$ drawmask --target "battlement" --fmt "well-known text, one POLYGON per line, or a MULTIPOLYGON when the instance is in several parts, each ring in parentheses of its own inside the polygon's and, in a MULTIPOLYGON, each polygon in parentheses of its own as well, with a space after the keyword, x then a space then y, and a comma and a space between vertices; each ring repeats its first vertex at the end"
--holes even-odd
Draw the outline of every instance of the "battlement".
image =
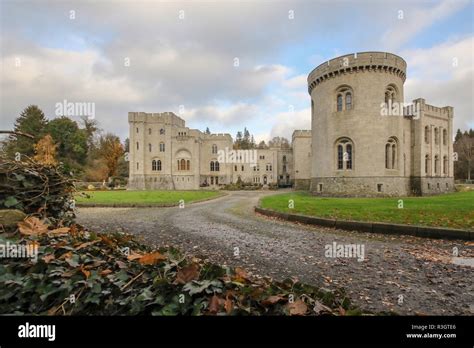
POLYGON ((203 133, 202 136, 203 139, 208 140, 228 140, 232 141, 232 136, 228 133, 219 133, 207 134, 203 133))
POLYGON ((321 64, 311 71, 308 77, 308 92, 310 93, 315 86, 327 79, 349 73, 356 73, 362 71, 374 71, 391 73, 399 76, 404 82, 406 78, 406 69, 407 65, 404 59, 394 54, 385 52, 363 52, 357 53, 349 54, 334 58, 321 64))
POLYGON ((453 117, 454 110, 452 106, 436 107, 438 106, 431 105, 426 103, 425 99, 421 98, 420 98, 413 100, 413 104, 417 105, 423 113, 427 113, 433 116, 442 117, 446 118, 453 117))
POLYGON ((312 131, 310 130, 294 130, 292 134, 292 138, 293 140, 298 137, 311 137, 312 135, 312 131))
POLYGON ((129 112, 128 117, 129 123, 162 123, 170 125, 173 125, 181 127, 185 127, 185 120, 184 120, 172 112, 153 113, 137 112, 129 112))

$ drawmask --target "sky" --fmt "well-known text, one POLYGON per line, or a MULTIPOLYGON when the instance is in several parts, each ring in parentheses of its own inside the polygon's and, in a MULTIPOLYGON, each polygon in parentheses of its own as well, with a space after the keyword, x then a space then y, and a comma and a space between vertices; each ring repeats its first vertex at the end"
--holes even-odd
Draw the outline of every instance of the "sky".
POLYGON ((116 1, 108 0, 86 1, 0 0, 0 55, 1 63, 0 96, 0 129, 12 130, 15 118, 30 104, 38 105, 49 119, 57 117, 57 103, 95 103, 95 118, 104 132, 112 132, 124 139, 128 134, 128 111, 157 112, 172 111, 184 118, 188 127, 234 135, 246 126, 257 140, 268 140, 275 136, 291 137, 293 129, 310 129, 310 98, 307 91, 307 74, 319 64, 343 54, 368 51, 386 51, 402 56, 408 63, 405 102, 421 97, 430 105, 455 107, 454 128, 474 129, 474 0, 420 1, 335 0, 265 1, 116 1))

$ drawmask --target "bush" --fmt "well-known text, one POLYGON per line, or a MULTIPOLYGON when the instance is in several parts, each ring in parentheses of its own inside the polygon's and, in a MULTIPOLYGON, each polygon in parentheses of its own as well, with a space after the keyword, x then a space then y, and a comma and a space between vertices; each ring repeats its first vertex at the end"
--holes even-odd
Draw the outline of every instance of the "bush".
POLYGON ((37 261, 18 258, 0 261, 0 314, 71 315, 284 315, 327 315, 354 314, 353 308, 342 291, 326 291, 291 280, 276 283, 268 279, 254 279, 241 268, 229 268, 206 262, 196 257, 184 257, 177 249, 170 248, 152 249, 140 243, 131 236, 122 234, 95 234, 84 231, 80 226, 72 225, 59 231, 42 229, 41 233, 24 235, 18 233, 7 236, 0 234, 0 243, 35 244, 39 245, 37 261))
POLYGON ((61 165, 56 167, 42 165, 25 156, 23 161, 17 161, 0 158, 0 209, 18 209, 29 215, 33 214, 41 218, 47 218, 54 223, 59 223, 60 221, 65 224, 70 223, 75 216, 73 211, 74 205, 73 193, 75 192, 74 182, 71 175, 63 173, 64 169, 61 165))

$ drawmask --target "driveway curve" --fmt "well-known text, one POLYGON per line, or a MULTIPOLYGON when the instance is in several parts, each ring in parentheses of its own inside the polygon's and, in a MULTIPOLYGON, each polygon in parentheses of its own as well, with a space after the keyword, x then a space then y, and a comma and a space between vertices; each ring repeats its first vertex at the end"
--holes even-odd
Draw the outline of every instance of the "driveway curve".
POLYGON ((447 240, 434 240, 409 236, 381 235, 294 224, 260 216, 253 212, 253 208, 261 197, 275 192, 237 191, 211 201, 186 205, 182 208, 78 208, 78 222, 91 230, 108 232, 119 231, 131 233, 140 236, 145 242, 155 246, 166 245, 174 246, 186 252, 217 263, 244 267, 256 276, 268 276, 280 280, 294 276, 304 282, 327 289, 344 288, 353 303, 369 311, 391 311, 408 315, 474 315, 474 268, 468 265, 453 263, 453 250, 457 250, 460 258, 474 257, 474 248, 471 242, 447 240), (364 248, 364 260, 352 257, 327 257, 326 247, 337 245, 355 245, 364 248))

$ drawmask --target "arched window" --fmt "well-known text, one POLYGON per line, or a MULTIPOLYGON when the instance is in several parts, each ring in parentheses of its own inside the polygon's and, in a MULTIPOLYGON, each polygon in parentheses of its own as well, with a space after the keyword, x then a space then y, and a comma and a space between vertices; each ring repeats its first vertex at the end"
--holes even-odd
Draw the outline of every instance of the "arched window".
POLYGON ((149 135, 153 134, 152 133, 152 129, 150 127, 148 130, 149 135))
POLYGON ((395 102, 397 101, 397 90, 395 86, 394 85, 390 85, 386 87, 385 94, 385 102, 389 108, 389 106, 393 107, 395 102))
POLYGON ((217 154, 217 146, 218 145, 214 144, 212 146, 212 154, 217 154))
POLYGON ((188 170, 189 172, 190 168, 190 160, 187 160, 186 163, 186 170, 188 170))
POLYGON ((284 163, 288 160, 287 159, 285 154, 282 158, 282 159, 284 163))
POLYGON ((445 129, 443 129, 443 145, 447 145, 447 130, 445 129))
POLYGON ((180 165, 181 169, 179 170, 186 170, 186 161, 183 159, 180 160, 180 165))
POLYGON ((434 130, 435 144, 439 144, 439 129, 436 127, 434 130))
POLYGON ((428 175, 429 175, 430 171, 430 159, 429 155, 425 155, 425 174, 428 175))
POLYGON ((220 166, 218 161, 216 161, 215 164, 215 171, 220 171, 220 166))
POLYGON ((439 157, 437 154, 435 157, 435 169, 434 167, 435 171, 435 175, 438 175, 439 173, 439 165, 440 165, 439 161, 439 157))
POLYGON ((160 143, 159 148, 160 148, 160 152, 165 152, 165 145, 162 141, 162 143, 160 143))
POLYGON ((343 98, 342 94, 338 94, 337 97, 337 110, 338 112, 343 110, 343 98))
POLYGON ((210 171, 215 171, 215 165, 214 161, 211 161, 210 164, 210 171))
POLYGON ((152 145, 150 142, 149 147, 149 152, 152 152, 152 145))
POLYGON ((349 170, 353 169, 354 154, 354 150, 352 141, 348 138, 340 138, 336 143, 337 169, 340 170, 345 170, 343 169, 349 170))
POLYGON ((157 169, 157 162, 158 161, 154 160, 152 162, 152 171, 156 171, 157 169))
POLYGON ((390 157, 391 155, 391 146, 388 142, 385 147, 385 165, 386 169, 390 169, 391 161, 390 157))
POLYGON ((344 85, 339 87, 336 90, 336 109, 337 111, 350 110, 353 108, 353 93, 352 88, 346 85, 344 85))
POLYGON ((392 169, 396 169, 397 167, 397 147, 395 142, 393 145, 392 143, 392 169))
POLYGON ((392 138, 389 138, 385 146, 385 165, 386 169, 397 169, 397 142, 395 138, 391 137, 392 138))
POLYGON ((347 92, 345 96, 345 109, 347 110, 351 110, 352 106, 352 94, 349 92, 347 92))
POLYGON ((337 149, 338 163, 337 168, 338 170, 342 170, 343 168, 343 145, 338 145, 337 149))
POLYGON ((162 170, 162 164, 161 160, 158 160, 157 163, 157 170, 160 171, 162 170))
POLYGON ((346 169, 352 169, 352 146, 351 144, 347 144, 346 147, 346 169))
POLYGON ((424 136, 426 145, 427 144, 429 144, 430 140, 430 133, 429 126, 425 126, 425 131, 424 136))
POLYGON ((136 142, 136 149, 139 150, 139 142, 136 142))
POLYGON ((448 173, 448 165, 449 165, 448 161, 448 157, 445 155, 443 158, 443 174, 447 175, 448 173))

